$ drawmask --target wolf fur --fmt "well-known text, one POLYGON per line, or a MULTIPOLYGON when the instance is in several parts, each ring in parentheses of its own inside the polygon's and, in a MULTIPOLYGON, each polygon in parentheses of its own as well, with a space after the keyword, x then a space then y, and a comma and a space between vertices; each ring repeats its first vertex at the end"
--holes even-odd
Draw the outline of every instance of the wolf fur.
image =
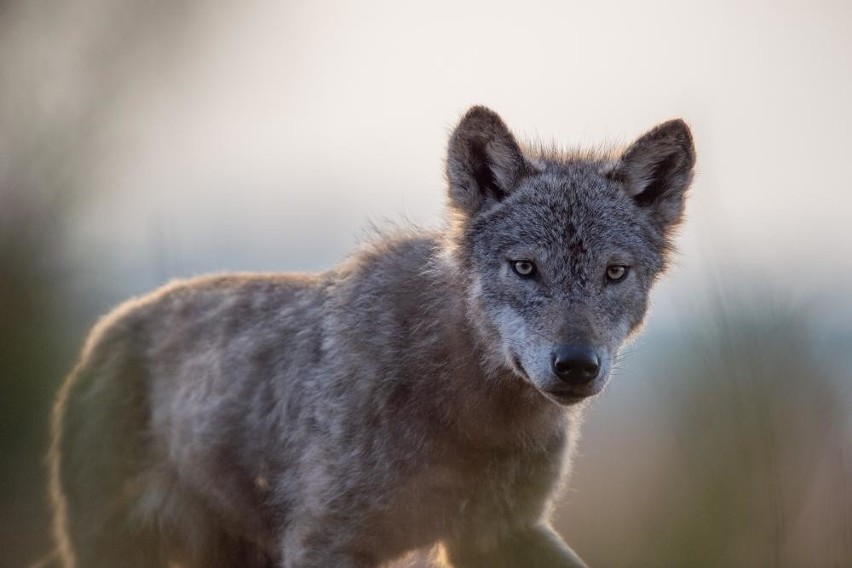
POLYGON ((180 281, 123 305, 95 325, 77 365, 57 395, 49 459, 57 541, 63 566, 195 566, 368 567, 386 564, 416 549, 439 546, 444 563, 459 567, 555 567, 584 565, 547 523, 551 505, 566 476, 586 401, 603 388, 619 348, 642 323, 652 285, 665 267, 673 229, 680 221, 695 159, 689 128, 679 119, 659 125, 622 152, 584 154, 522 149, 499 116, 484 107, 474 107, 464 116, 450 138, 447 161, 448 219, 443 231, 405 230, 374 239, 336 268, 320 274, 233 274, 180 281), (594 358, 584 380, 556 372, 560 349, 594 358))

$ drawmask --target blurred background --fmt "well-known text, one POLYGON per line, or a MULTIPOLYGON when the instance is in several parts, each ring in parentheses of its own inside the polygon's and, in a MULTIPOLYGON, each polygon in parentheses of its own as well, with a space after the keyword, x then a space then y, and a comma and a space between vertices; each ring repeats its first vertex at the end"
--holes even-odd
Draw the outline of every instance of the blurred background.
POLYGON ((523 137, 574 146, 631 140, 661 120, 681 115, 693 126, 700 166, 675 269, 658 288, 645 332, 589 415, 574 472, 557 513, 557 527, 592 566, 852 566, 852 221, 852 137, 852 3, 844 0, 717 2, 402 2, 130 0, 0 0, 0 537, 0 566, 25 566, 50 550, 43 458, 50 401, 94 320, 119 302, 177 277, 224 270, 319 270, 332 266, 350 250, 369 223, 403 219, 438 227, 444 203, 443 158, 448 131, 471 103, 489 104, 523 137))

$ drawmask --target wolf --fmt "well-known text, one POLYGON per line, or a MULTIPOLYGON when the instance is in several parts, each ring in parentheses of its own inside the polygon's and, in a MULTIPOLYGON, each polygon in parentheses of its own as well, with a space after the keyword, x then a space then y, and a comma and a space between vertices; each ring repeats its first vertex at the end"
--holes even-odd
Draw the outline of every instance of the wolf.
POLYGON ((319 274, 229 274, 179 281, 121 306, 94 326, 77 365, 56 396, 49 461, 58 555, 65 567, 369 567, 386 565, 416 550, 436 549, 435 561, 456 567, 565 567, 585 564, 548 524, 552 504, 569 471, 584 409, 606 384, 620 347, 641 327, 652 286, 666 268, 694 170, 695 152, 689 127, 680 119, 661 123, 623 150, 572 153, 521 145, 497 113, 477 105, 465 114, 450 136, 446 161, 447 219, 441 230, 398 229, 367 242, 339 266, 319 274))

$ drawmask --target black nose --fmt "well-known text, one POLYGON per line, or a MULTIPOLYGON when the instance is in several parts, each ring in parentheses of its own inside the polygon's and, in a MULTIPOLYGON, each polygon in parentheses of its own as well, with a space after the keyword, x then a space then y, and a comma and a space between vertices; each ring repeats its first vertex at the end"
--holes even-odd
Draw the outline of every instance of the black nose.
POLYGON ((552 372, 563 381, 575 384, 583 384, 591 381, 597 377, 600 369, 599 359, 593 350, 587 347, 582 347, 566 345, 560 345, 555 348, 552 357, 552 372))

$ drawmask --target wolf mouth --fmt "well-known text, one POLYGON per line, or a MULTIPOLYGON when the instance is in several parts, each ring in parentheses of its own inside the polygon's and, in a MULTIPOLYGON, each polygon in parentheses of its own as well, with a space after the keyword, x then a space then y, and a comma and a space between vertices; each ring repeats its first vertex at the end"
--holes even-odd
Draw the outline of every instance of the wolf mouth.
POLYGON ((546 391, 548 396, 556 401, 560 404, 567 405, 571 405, 579 403, 587 399, 590 395, 576 395, 555 391, 546 391))
POLYGON ((519 358, 516 354, 512 356, 512 361, 514 369, 517 373, 521 375, 524 379, 532 384, 530 377, 524 368, 519 358))
POLYGON ((536 386, 526 371, 517 355, 512 355, 511 359, 513 370, 523 378, 529 385, 533 387, 542 394, 554 402, 561 405, 574 405, 597 393, 581 394, 562 390, 542 389, 536 386))

